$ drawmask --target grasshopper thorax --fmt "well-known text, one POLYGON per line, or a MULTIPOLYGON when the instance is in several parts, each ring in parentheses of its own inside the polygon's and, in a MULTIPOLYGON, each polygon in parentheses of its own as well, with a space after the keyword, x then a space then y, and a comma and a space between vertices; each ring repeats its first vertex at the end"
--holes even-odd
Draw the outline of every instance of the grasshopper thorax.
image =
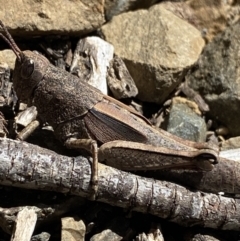
POLYGON ((46 58, 40 54, 34 51, 21 51, 4 25, 0 19, 0 26, 4 32, 4 34, 0 33, 0 37, 4 39, 9 45, 15 54, 17 58, 16 59, 15 66, 13 74, 13 85, 17 95, 20 100, 28 100, 33 98, 33 94, 34 90, 42 80, 47 69, 50 64, 46 58))

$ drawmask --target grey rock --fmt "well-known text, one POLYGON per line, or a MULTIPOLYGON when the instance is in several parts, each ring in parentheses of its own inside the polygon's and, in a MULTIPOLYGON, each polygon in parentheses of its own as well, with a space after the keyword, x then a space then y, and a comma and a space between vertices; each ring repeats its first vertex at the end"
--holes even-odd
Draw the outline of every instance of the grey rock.
POLYGON ((43 232, 40 234, 32 236, 31 241, 48 241, 50 238, 50 234, 45 232, 43 232))
POLYGON ((188 74, 186 78, 188 85, 199 93, 204 98, 210 109, 210 113, 211 117, 227 127, 231 136, 236 136, 240 135, 239 115, 240 111, 240 54, 239 56, 240 48, 240 23, 239 23, 231 27, 227 28, 225 32, 217 36, 211 43, 207 45, 195 67, 188 74))
POLYGON ((113 95, 116 99, 127 98, 134 97, 138 94, 138 90, 135 83, 132 78, 125 64, 122 59, 117 56, 116 55, 112 61, 111 60, 110 66, 108 71, 107 80, 108 86, 110 89, 113 95))
POLYGON ((54 1, 50 0, 40 1, 8 1, 0 0, 1 9, 0 14, 0 19, 4 21, 4 23, 10 30, 12 34, 22 35, 26 36, 27 34, 32 35, 36 35, 46 33, 56 34, 79 35, 85 34, 97 29, 99 27, 104 23, 104 9, 103 0, 94 0, 62 1, 58 0, 54 1))
POLYGON ((105 0, 105 11, 106 19, 109 20, 114 16, 127 11, 134 10, 142 8, 148 8, 158 1, 159 0, 105 0))
POLYGON ((194 237, 193 237, 189 239, 186 240, 189 241, 204 241, 202 240, 209 241, 219 241, 222 239, 218 239, 213 236, 204 234, 195 234, 194 237))
POLYGON ((113 44, 116 54, 123 59, 131 75, 135 82, 139 92, 138 98, 143 101, 162 103, 168 96, 180 83, 185 75, 185 71, 196 62, 204 46, 204 42, 199 31, 189 24, 168 11, 160 5, 156 5, 147 10, 140 10, 133 12, 124 13, 115 17, 108 23, 101 28, 102 33, 106 40, 113 44))
POLYGON ((89 240, 92 241, 118 241, 122 240, 122 236, 121 236, 109 229, 107 229, 98 234, 96 234, 89 240))
POLYGON ((194 110, 193 108, 195 105, 197 109, 197 105, 192 102, 188 101, 182 101, 183 98, 174 98, 173 101, 171 108, 169 117, 169 121, 167 129, 167 131, 184 139, 199 142, 205 142, 206 140, 206 132, 207 130, 205 122, 194 110))

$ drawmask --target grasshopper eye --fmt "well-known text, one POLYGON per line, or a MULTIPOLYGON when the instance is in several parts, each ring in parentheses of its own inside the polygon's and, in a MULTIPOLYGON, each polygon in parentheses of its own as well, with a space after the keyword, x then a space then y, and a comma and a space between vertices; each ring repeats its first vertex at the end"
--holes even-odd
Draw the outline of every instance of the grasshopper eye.
POLYGON ((21 77, 25 79, 26 79, 30 78, 32 74, 34 71, 34 63, 33 59, 26 59, 23 63, 21 70, 21 77))

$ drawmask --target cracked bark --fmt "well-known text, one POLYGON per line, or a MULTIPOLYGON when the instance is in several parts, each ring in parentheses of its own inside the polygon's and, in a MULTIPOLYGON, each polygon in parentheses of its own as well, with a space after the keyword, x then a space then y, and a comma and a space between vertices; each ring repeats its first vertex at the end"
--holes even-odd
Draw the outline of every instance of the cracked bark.
MULTIPOLYGON (((164 181, 159 181, 138 176, 109 167, 99 163, 99 186, 96 200, 112 205, 131 209, 135 211, 152 214, 184 226, 200 226, 226 230, 240 230, 240 200, 201 192, 193 192, 179 185, 164 181)), ((68 157, 56 154, 55 152, 26 143, 0 138, 0 184, 32 189, 51 190, 64 193, 69 193, 84 197, 89 197, 91 190, 90 186, 91 168, 89 159, 81 156, 77 157, 68 157)))

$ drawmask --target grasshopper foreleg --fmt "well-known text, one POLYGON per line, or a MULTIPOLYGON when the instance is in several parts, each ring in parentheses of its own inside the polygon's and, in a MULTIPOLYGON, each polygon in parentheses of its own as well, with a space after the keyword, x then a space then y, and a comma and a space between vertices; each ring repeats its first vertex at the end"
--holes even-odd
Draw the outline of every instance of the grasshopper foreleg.
POLYGON ((98 187, 98 148, 97 143, 95 140, 89 139, 83 139, 69 138, 65 143, 65 144, 67 148, 76 149, 80 149, 82 148, 90 152, 92 155, 93 160, 92 165, 92 171, 91 180, 92 190, 93 192, 90 198, 93 200, 95 200, 96 195, 98 187))

